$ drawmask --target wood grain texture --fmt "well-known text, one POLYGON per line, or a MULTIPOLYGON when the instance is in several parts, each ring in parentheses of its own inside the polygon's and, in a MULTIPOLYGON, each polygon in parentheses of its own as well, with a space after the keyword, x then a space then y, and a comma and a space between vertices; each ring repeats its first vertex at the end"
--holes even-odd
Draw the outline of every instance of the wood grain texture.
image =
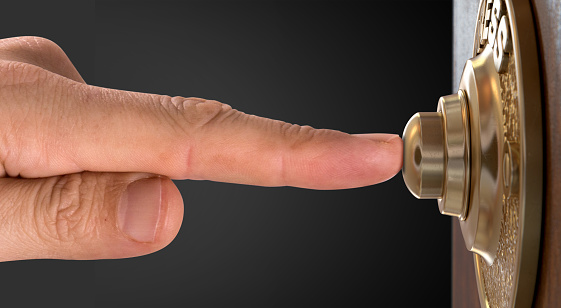
POLYGON ((545 162, 545 205, 543 210, 541 248, 540 262, 534 302, 534 307, 561 307, 561 6, 558 0, 536 0, 533 7, 541 57, 541 70, 544 102, 545 162))

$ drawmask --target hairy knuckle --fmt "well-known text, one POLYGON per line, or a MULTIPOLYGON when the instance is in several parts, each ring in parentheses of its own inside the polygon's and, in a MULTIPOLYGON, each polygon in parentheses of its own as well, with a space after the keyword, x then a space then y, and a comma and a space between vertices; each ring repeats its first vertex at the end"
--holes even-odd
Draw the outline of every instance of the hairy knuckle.
POLYGON ((40 190, 38 204, 39 210, 35 216, 39 230, 39 235, 50 241, 54 241, 59 244, 72 243, 87 238, 92 238, 99 235, 99 222, 105 220, 109 212, 104 208, 106 180, 89 173, 80 173, 60 176, 46 182, 40 190))

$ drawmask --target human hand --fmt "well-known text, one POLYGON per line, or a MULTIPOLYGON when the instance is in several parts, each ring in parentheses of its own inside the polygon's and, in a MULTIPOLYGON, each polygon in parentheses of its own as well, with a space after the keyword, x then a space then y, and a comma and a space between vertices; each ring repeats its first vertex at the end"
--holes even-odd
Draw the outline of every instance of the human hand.
POLYGON ((245 114, 218 102, 195 98, 173 97, 108 89, 87 85, 61 49, 49 40, 33 37, 20 37, 0 40, 0 175, 0 248, 0 260, 49 258, 62 259, 101 259, 139 256, 159 250, 171 242, 179 230, 183 215, 183 203, 180 193, 170 179, 208 180, 267 186, 292 186, 315 189, 340 189, 372 185, 386 180, 400 171, 402 158, 402 144, 399 136, 382 134, 351 135, 331 130, 320 130, 245 114))

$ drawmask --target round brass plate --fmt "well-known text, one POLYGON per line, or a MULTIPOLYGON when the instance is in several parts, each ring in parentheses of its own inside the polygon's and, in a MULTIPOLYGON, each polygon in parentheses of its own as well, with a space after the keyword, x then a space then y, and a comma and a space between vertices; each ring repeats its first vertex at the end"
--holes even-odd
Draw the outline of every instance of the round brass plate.
POLYGON ((474 253, 474 258, 479 295, 482 307, 531 307, 534 293, 539 254, 542 205, 543 201, 542 190, 543 181, 542 124, 539 65, 531 4, 529 0, 481 0, 476 28, 473 57, 492 47, 497 73, 499 73, 503 132, 500 153, 502 160, 501 172, 502 192, 502 214, 497 254, 494 262, 490 265, 480 256, 474 253))

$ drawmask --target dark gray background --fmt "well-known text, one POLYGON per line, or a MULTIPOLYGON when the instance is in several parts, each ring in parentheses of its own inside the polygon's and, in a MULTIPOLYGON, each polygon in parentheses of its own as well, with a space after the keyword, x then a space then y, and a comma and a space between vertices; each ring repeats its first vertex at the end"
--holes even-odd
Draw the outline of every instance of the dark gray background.
MULTIPOLYGON (((248 113, 321 128, 330 128, 353 133, 381 132, 400 133, 410 116, 417 111, 434 111, 439 96, 451 93, 452 1, 46 1, 3 2, 0 30, 1 38, 22 35, 44 36, 61 45, 88 83, 117 89, 216 99, 248 113)), ((450 307, 450 219, 439 214, 435 201, 418 201, 409 194, 400 174, 386 183, 370 187, 337 191, 316 191, 292 188, 267 188, 200 181, 177 181, 185 201, 184 225, 175 241, 162 251, 144 257, 122 260, 78 261, 35 260, 0 264, 1 307, 92 307, 450 307)))

